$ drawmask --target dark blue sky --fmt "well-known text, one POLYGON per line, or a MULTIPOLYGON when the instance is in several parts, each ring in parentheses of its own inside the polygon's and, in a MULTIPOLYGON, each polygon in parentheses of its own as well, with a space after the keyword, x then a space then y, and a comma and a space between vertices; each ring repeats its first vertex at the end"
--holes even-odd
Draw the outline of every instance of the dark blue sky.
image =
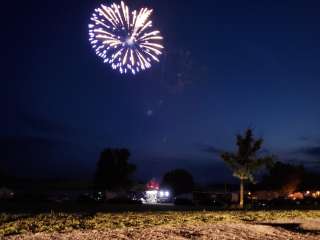
POLYGON ((127 3, 133 7, 149 6, 154 9, 154 25, 161 30, 164 39, 165 51, 160 64, 154 65, 152 69, 134 76, 130 75, 125 76, 113 71, 94 54, 88 41, 88 23, 92 10, 103 1, 27 1, 9 4, 3 10, 2 46, 0 96, 2 113, 0 134, 4 168, 11 173, 38 176, 91 176, 100 152, 104 147, 127 147, 132 151, 131 161, 138 165, 137 178, 160 177, 162 173, 175 167, 183 167, 192 171, 197 181, 222 181, 232 179, 230 173, 218 157, 217 151, 234 149, 234 135, 252 126, 257 136, 265 138, 265 148, 278 156, 280 160, 304 164, 313 169, 320 165, 312 164, 320 159, 320 5, 319 1, 256 1, 235 0, 215 1, 132 0, 127 3))

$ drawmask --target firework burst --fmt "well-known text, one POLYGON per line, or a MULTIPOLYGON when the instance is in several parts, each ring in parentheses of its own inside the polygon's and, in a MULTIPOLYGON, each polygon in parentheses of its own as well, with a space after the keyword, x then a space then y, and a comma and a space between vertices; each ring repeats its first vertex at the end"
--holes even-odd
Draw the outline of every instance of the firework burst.
POLYGON ((122 73, 126 73, 130 72, 134 74, 142 70, 150 68, 153 61, 159 62, 159 55, 161 55, 163 47, 161 43, 163 38, 160 34, 160 31, 153 29, 152 22, 150 19, 153 10, 145 8, 142 8, 138 11, 135 10, 130 12, 129 7, 122 2, 119 5, 114 3, 109 6, 103 5, 96 9, 92 15, 90 24, 89 25, 89 40, 97 55, 103 59, 105 63, 109 63, 113 69, 117 69, 122 73))

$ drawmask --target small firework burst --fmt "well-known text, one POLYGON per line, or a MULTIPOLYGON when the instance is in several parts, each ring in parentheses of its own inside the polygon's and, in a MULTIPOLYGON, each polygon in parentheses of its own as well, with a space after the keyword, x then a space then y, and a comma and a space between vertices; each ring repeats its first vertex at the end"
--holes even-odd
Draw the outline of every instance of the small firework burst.
POLYGON ((152 21, 149 19, 153 11, 152 9, 142 8, 138 11, 135 10, 130 12, 129 8, 123 1, 119 5, 114 3, 109 6, 103 5, 96 9, 92 15, 90 24, 89 25, 89 40, 97 55, 103 59, 105 63, 111 64, 112 68, 120 71, 120 73, 126 73, 130 72, 133 74, 151 67, 153 61, 159 62, 159 57, 162 53, 163 46, 161 43, 163 38, 160 34, 160 31, 153 29, 152 21))

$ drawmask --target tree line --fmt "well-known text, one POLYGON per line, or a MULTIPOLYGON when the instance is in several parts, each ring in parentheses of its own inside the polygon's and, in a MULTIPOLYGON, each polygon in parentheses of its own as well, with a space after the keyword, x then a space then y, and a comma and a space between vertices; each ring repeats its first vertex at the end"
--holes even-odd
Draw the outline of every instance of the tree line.
MULTIPOLYGON (((275 156, 263 154, 262 148, 263 142, 262 138, 255 139, 252 129, 247 129, 243 135, 240 134, 236 136, 236 148, 234 152, 223 152, 220 156, 223 161, 229 166, 232 171, 234 176, 239 179, 239 188, 240 198, 239 205, 242 209, 244 205, 245 182, 256 183, 255 178, 255 174, 260 170, 267 169, 268 174, 265 174, 259 184, 267 190, 276 190, 288 193, 295 191, 300 186, 312 184, 312 179, 319 177, 317 174, 308 173, 303 166, 298 166, 287 164, 277 161, 275 156)), ((95 186, 100 189, 107 189, 113 191, 117 191, 127 189, 133 185, 132 176, 136 169, 135 165, 128 162, 129 161, 130 153, 128 149, 105 149, 101 154, 97 164, 97 169, 95 175, 95 186)), ((191 173, 183 169, 175 169, 165 174, 162 181, 162 186, 172 189, 175 194, 179 194, 191 192, 194 186, 194 180, 191 173)))

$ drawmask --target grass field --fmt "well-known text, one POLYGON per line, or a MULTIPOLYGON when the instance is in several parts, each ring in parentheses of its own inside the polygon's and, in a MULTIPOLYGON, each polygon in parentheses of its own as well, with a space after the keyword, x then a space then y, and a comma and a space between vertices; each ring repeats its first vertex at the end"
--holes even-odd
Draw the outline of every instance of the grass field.
POLYGON ((139 213, 135 212, 117 213, 96 213, 92 215, 59 213, 39 214, 35 215, 27 214, 0 214, 0 237, 19 234, 46 232, 44 233, 65 232, 70 232, 76 230, 93 230, 102 231, 114 229, 135 228, 137 229, 150 227, 161 226, 172 227, 185 224, 190 225, 225 223, 231 223, 266 222, 275 220, 296 219, 320 219, 320 210, 296 210, 288 211, 283 210, 279 211, 206 211, 184 212, 149 212, 139 213))

